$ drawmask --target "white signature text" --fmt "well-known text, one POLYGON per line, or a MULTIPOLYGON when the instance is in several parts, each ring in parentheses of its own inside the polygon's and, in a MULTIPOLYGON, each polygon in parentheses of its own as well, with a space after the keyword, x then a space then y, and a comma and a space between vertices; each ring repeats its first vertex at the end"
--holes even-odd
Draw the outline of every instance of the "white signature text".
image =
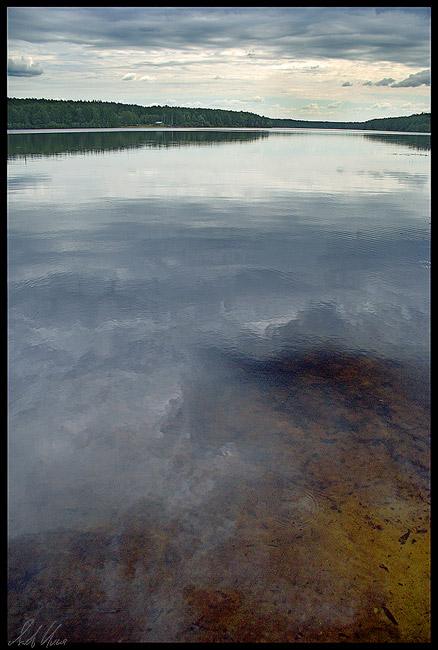
POLYGON ((34 649, 36 643, 48 647, 60 645, 65 645, 68 640, 55 637, 55 633, 58 631, 62 624, 56 625, 56 620, 45 630, 41 632, 43 626, 41 624, 34 632, 33 630, 35 619, 29 619, 24 624, 19 635, 13 640, 8 642, 9 647, 14 644, 29 646, 34 649))

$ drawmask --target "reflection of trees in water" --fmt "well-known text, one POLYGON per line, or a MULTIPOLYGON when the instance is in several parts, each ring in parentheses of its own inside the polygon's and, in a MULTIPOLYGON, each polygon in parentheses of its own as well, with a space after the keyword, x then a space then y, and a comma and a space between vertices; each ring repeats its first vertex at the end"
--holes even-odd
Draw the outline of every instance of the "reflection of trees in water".
POLYGON ((363 136, 367 139, 371 139, 390 144, 402 145, 413 149, 425 151, 429 151, 431 148, 430 135, 406 134, 378 134, 380 135, 372 134, 367 134, 363 136))
POLYGON ((44 133, 40 132, 30 133, 8 134, 8 159, 28 156, 47 156, 70 153, 103 153, 107 151, 112 151, 128 149, 167 147, 201 146, 240 142, 244 143, 268 137, 268 133, 262 131, 254 132, 237 131, 233 132, 219 131, 190 131, 178 132, 170 131, 120 131, 112 132, 104 131, 92 132, 44 133))
MULTIPOLYGON (((167 147, 204 146, 239 142, 245 143, 269 137, 270 133, 265 131, 177 131, 136 131, 56 132, 52 133, 42 132, 8 134, 8 159, 21 158, 25 156, 46 156, 66 154, 99 153, 128 149, 167 147)), ((430 151, 430 136, 413 134, 373 134, 363 134, 365 139, 372 139, 389 144, 403 145, 409 148, 424 151, 430 151)))

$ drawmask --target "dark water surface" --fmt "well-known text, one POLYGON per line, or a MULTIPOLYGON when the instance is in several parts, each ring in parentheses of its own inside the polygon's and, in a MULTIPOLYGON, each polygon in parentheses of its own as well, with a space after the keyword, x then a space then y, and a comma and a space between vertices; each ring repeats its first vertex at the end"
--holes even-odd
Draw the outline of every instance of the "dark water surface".
POLYGON ((429 641, 429 583, 429 322, 430 212, 429 136, 376 133, 304 131, 109 130, 10 134, 8 167, 9 449, 9 641, 47 634, 68 642, 230 641, 349 642, 429 641))

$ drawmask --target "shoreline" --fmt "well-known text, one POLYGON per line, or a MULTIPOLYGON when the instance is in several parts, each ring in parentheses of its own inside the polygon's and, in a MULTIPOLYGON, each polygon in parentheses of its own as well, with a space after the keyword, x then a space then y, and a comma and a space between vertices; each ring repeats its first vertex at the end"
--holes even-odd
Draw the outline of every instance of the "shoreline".
POLYGON ((326 133, 330 132, 337 133, 369 133, 403 135, 418 135, 431 136, 431 132, 403 131, 368 129, 303 127, 171 127, 162 126, 158 127, 154 126, 123 126, 119 127, 87 127, 43 128, 7 129, 7 135, 30 133, 52 133, 75 132, 97 132, 138 131, 166 131, 164 132, 173 131, 181 132, 188 131, 198 131, 227 132, 231 131, 246 132, 257 132, 262 131, 275 132, 279 131, 284 132, 321 132, 326 133))

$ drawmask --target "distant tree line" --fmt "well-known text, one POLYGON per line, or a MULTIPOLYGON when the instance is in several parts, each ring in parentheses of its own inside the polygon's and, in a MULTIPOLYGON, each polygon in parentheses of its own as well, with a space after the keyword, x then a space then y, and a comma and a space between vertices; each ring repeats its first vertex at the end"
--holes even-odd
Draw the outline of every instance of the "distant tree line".
POLYGON ((270 118, 250 112, 203 108, 192 108, 169 106, 143 106, 96 100, 88 101, 8 98, 8 129, 75 128, 107 128, 153 126, 162 125, 168 127, 202 127, 263 128, 281 127, 290 128, 312 128, 359 129, 430 132, 430 112, 400 117, 374 119, 363 122, 328 122, 270 118))
POLYGON ((421 113, 403 117, 393 117, 377 119, 371 119, 364 123, 364 128, 371 130, 403 131, 425 133, 430 133, 431 125, 430 121, 431 117, 431 113, 421 113))
POLYGON ((422 113, 406 116, 370 119, 364 122, 336 122, 314 121, 301 121, 286 119, 271 119, 272 126, 278 127, 297 128, 339 129, 355 129, 366 130, 389 131, 400 131, 409 132, 430 133, 430 113, 422 113))
POLYGON ((114 128, 121 127, 154 126, 161 122, 164 126, 187 127, 262 127, 271 126, 271 120, 253 113, 203 108, 191 108, 168 106, 148 106, 130 105, 112 102, 33 99, 13 99, 8 99, 8 129, 51 128, 114 128))

